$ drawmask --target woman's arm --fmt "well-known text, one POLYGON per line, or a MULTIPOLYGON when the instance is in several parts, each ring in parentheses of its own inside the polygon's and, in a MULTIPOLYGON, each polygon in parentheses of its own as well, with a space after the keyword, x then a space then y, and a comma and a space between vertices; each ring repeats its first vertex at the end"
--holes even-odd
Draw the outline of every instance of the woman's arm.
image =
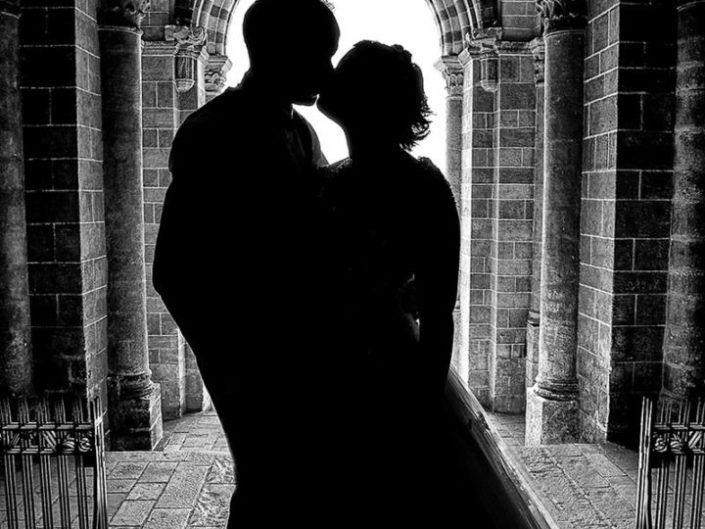
POLYGON ((440 397, 443 393, 450 364, 453 344, 453 313, 456 303, 459 261, 460 233, 459 219, 452 191, 440 172, 436 169, 436 174, 422 195, 420 238, 418 250, 418 263, 416 275, 420 325, 421 362, 419 376, 420 389, 431 398, 440 397))

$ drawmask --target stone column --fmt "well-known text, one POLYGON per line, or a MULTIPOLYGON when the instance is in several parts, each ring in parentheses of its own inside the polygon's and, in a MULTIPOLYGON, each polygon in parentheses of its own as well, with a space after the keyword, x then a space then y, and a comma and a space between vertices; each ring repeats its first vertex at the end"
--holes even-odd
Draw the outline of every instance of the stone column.
MULTIPOLYGON (((447 95, 446 134, 446 166, 445 175, 450 184, 459 212, 461 208, 462 151, 462 129, 464 76, 463 67, 457 56, 443 56, 435 65, 446 81, 447 95)), ((467 381, 469 369, 467 355, 461 354, 460 337, 461 314, 460 305, 460 291, 458 291, 458 300, 453 314, 454 322, 454 337, 452 359, 452 364, 463 380, 467 381)))
POLYGON ((460 206, 461 188, 462 136, 463 90, 464 75, 463 68, 457 56, 444 56, 434 65, 442 74, 446 82, 447 93, 446 140, 446 177, 450 183, 458 206, 460 206))
POLYGON ((104 0, 99 11, 103 115, 105 213, 108 248, 108 348, 109 370, 108 383, 111 430, 111 448, 121 450, 152 449, 160 439, 162 434, 160 387, 151 381, 147 343, 144 237, 144 220, 142 160, 141 21, 149 1, 104 0))
POLYGON ((674 191, 672 207, 671 242, 669 266, 668 306, 664 346, 664 362, 663 393, 670 396, 689 397, 705 396, 705 251, 705 111, 705 0, 680 0, 678 8, 678 53, 676 89, 674 191))
POLYGON ((532 386, 538 373, 538 351, 540 320, 541 251, 542 223, 543 210, 544 136, 545 109, 544 104, 544 72, 545 50, 543 39, 538 37, 531 42, 531 50, 534 56, 536 87, 535 146, 535 161, 533 203, 533 253, 531 287, 531 302, 528 316, 527 339, 526 388, 532 386))
POLYGON ((30 342, 31 334, 27 252, 27 230, 25 212, 25 193, 23 151, 23 137, 19 80, 19 0, 0 0, 0 257, 0 393, 8 395, 25 395, 32 392, 33 370, 33 360, 30 342))
POLYGON ((539 349, 539 367, 535 385, 528 392, 526 441, 528 445, 572 442, 578 440, 578 389, 576 372, 578 295, 582 152, 584 30, 586 23, 586 4, 584 0, 539 0, 538 7, 544 23, 545 59, 545 137, 541 283, 539 349))
POLYGON ((205 74, 206 100, 209 101, 221 93, 226 88, 226 75, 231 68, 232 64, 228 57, 224 55, 210 55, 205 74))

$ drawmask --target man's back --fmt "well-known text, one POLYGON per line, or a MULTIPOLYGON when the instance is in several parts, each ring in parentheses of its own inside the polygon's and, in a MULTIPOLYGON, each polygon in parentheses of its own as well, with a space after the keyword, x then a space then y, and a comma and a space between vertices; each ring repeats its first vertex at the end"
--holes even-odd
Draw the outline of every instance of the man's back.
POLYGON ((189 117, 175 137, 170 162, 173 180, 167 194, 155 253, 154 285, 194 351, 205 382, 226 431, 237 465, 238 485, 237 496, 244 505, 263 493, 293 499, 303 483, 301 473, 312 470, 310 461, 318 451, 313 444, 322 438, 315 431, 322 418, 314 411, 320 390, 324 338, 319 329, 324 312, 323 242, 317 235, 322 224, 314 197, 313 168, 320 156, 316 142, 303 118, 284 107, 273 105, 261 93, 246 86, 229 90, 189 117))

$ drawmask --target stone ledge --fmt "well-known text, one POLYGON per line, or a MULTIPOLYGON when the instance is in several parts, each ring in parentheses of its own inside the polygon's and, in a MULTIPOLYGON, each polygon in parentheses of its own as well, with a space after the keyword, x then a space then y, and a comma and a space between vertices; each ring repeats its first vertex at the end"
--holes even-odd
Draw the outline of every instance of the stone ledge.
POLYGON ((610 443, 602 445, 580 444, 547 445, 535 447, 524 447, 524 421, 522 416, 493 414, 485 411, 479 402, 462 387, 462 383, 456 379, 452 381, 453 391, 466 393, 455 397, 465 409, 465 419, 473 436, 498 474, 506 476, 504 483, 525 506, 525 512, 532 517, 535 528, 570 529, 587 526, 592 529, 630 529, 634 526, 636 490, 637 456, 635 452, 610 443))

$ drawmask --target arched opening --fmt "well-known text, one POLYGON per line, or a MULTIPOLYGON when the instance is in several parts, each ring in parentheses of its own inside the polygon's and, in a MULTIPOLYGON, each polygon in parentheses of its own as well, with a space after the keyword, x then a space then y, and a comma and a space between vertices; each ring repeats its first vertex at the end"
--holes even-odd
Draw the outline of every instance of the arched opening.
MULTIPOLYGON (((413 59, 423 70, 425 89, 433 112, 431 134, 412 152, 418 156, 426 156, 443 169, 446 165, 446 92, 443 77, 434 66, 438 59, 438 31, 428 4, 422 0, 335 0, 334 11, 341 29, 341 38, 338 52, 333 59, 334 65, 359 40, 376 40, 389 44, 400 44, 412 53, 413 59), (403 11, 404 23, 399 24, 399 16, 403 11)), ((227 76, 227 84, 233 86, 238 83, 249 66, 249 62, 242 34, 242 25, 245 13, 256 0, 240 0, 234 8, 227 33, 225 50, 233 65, 227 76)), ((310 121, 318 133, 324 153, 331 163, 347 156, 347 146, 343 132, 337 125, 324 116, 314 107, 297 107, 299 111, 310 121)))

